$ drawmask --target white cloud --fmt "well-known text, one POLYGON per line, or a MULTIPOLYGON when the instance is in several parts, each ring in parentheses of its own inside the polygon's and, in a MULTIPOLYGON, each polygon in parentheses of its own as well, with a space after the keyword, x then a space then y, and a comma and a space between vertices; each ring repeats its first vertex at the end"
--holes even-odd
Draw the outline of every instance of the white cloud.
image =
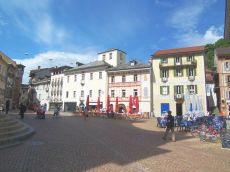
POLYGON ((181 45, 186 46, 203 45, 207 44, 208 43, 213 43, 219 39, 223 37, 223 26, 219 27, 212 26, 202 34, 197 31, 192 31, 182 34, 175 36, 176 39, 178 44, 181 45))
POLYGON ((25 35, 33 39, 37 42, 39 42, 47 44, 60 44, 64 42, 68 35, 66 30, 61 26, 55 23, 53 19, 50 14, 50 7, 52 0, 31 0, 28 4, 28 0, 12 0, 10 1, 0 0, 0 9, 7 13, 10 17, 12 17, 19 28, 24 31, 25 35))
POLYGON ((183 4, 182 4, 171 13, 171 17, 169 17, 168 24, 172 27, 176 29, 175 33, 174 34, 174 38, 176 39, 178 46, 188 46, 203 45, 209 43, 213 43, 219 39, 222 38, 223 32, 223 26, 220 27, 210 26, 205 32, 201 33, 200 30, 201 26, 200 23, 200 19, 205 10, 210 6, 216 2, 218 1, 216 0, 195 0, 191 1, 183 1, 183 4))
POLYGON ((23 64, 25 67, 26 65, 23 78, 23 83, 25 83, 27 84, 29 80, 29 73, 30 71, 38 68, 38 66, 41 66, 41 68, 53 67, 58 66, 58 67, 66 65, 69 66, 75 66, 75 63, 78 61, 83 63, 87 63, 91 61, 97 60, 96 53, 97 52, 92 51, 88 51, 88 53, 75 53, 67 52, 53 51, 50 51, 46 52, 38 54, 31 58, 19 59, 12 59, 14 60, 18 63, 16 64, 23 64))

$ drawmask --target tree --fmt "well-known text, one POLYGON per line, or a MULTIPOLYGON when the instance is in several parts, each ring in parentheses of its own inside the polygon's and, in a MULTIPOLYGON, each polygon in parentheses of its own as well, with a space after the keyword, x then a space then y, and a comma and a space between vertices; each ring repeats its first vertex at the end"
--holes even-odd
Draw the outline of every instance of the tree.
POLYGON ((230 46, 230 41, 228 40, 222 39, 220 39, 213 44, 209 44, 205 45, 205 55, 207 66, 207 68, 212 69, 214 66, 214 50, 217 48, 222 47, 226 47, 230 46))

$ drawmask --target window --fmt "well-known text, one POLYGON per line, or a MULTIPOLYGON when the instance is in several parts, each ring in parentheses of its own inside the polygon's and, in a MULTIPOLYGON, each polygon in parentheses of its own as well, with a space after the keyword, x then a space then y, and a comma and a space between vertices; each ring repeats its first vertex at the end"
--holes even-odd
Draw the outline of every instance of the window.
POLYGON ((230 83, 230 75, 227 75, 226 78, 226 83, 230 83))
POLYGON ((122 82, 126 82, 126 76, 124 75, 122 75, 122 82))
POLYGON ((102 56, 102 57, 105 62, 105 60, 106 57, 104 53, 102 56))
POLYGON ((193 60, 193 55, 192 57, 191 55, 187 57, 187 61, 192 62, 193 60))
POLYGON ((189 68, 188 74, 190 75, 188 76, 194 76, 194 69, 193 68, 189 68))
MULTIPOLYGON (((67 83, 69 83, 69 80, 70 76, 67 76, 67 83)), ((56 85, 56 80, 55 82, 55 87, 56 85)))
POLYGON ((115 91, 113 90, 111 90, 111 98, 114 98, 115 96, 115 91))
POLYGON ((161 86, 160 89, 161 95, 168 95, 169 93, 169 86, 161 86))
POLYGON ((98 90, 98 97, 101 97, 101 90, 98 90))
POLYGON ((229 100, 230 98, 230 91, 226 91, 226 99, 229 100))
POLYGON ((195 85, 188 85, 188 90, 189 94, 194 94, 195 92, 195 85))
POLYGON ((102 79, 102 72, 99 72, 99 79, 102 79))
POLYGON ((225 71, 229 71, 230 69, 230 67, 229 62, 225 62, 224 65, 225 71))
POLYGON ((122 90, 122 97, 126 97, 126 90, 122 90))
POLYGON ((137 82, 137 74, 134 74, 134 82, 137 82))
POLYGON ((75 99, 76 95, 76 91, 73 92, 73 96, 75 99))
POLYGON ((120 53, 120 61, 122 61, 123 60, 122 55, 122 53, 120 53))
POLYGON ((175 73, 176 71, 176 76, 178 77, 182 76, 182 70, 180 68, 176 69, 175 73))
POLYGON ((180 63, 180 57, 178 55, 175 59, 175 63, 177 64, 180 63))
POLYGON ((161 70, 161 75, 163 78, 167 78, 168 77, 167 73, 169 72, 166 70, 161 70))
POLYGON ((84 90, 81 90, 81 97, 84 97, 84 90))
POLYGON ((176 86, 175 87, 175 93, 178 94, 182 94, 183 92, 183 86, 178 85, 176 86))
POLYGON ((133 96, 138 96, 138 91, 139 90, 135 89, 133 91, 133 96))
POLYGON ((112 53, 109 54, 109 59, 112 59, 112 53))
POLYGON ((77 75, 74 76, 74 80, 76 83, 77 79, 77 75))
POLYGON ((90 73, 90 80, 93 80, 93 73, 90 73))
POLYGON ((89 97, 92 97, 92 90, 90 90, 89 93, 89 97))
POLYGON ((85 75, 86 74, 82 73, 82 80, 85 80, 85 75))
POLYGON ((69 94, 67 90, 66 92, 66 98, 68 98, 68 94, 69 94))
POLYGON ((115 81, 115 76, 111 76, 111 83, 114 83, 115 81))
POLYGON ((166 59, 165 57, 161 59, 161 63, 167 63, 167 57, 166 59))

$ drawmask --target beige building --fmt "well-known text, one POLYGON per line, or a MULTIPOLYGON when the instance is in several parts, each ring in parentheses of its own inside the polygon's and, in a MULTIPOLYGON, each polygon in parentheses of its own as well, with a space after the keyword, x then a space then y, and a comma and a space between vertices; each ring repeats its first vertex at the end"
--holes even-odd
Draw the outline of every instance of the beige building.
POLYGON ((0 103, 5 104, 6 101, 9 101, 9 108, 11 109, 16 107, 16 100, 14 96, 15 88, 16 87, 15 82, 16 76, 18 73, 17 65, 15 61, 14 61, 2 52, 0 52, 0 56, 1 60, 0 65, 1 63, 0 72, 1 79, 0 84, 1 84, 0 89, 1 87, 0 95, 1 99, 3 98, 2 102, 0 103))
POLYGON ((153 54, 150 60, 152 61, 152 68, 153 74, 152 78, 153 96, 153 109, 155 116, 159 116, 163 115, 169 110, 171 110, 173 115, 182 115, 188 112, 188 108, 185 104, 185 95, 191 96, 195 95, 200 102, 200 103, 205 112, 206 110, 206 100, 205 79, 204 56, 204 46, 198 46, 192 47, 160 50, 153 54))
POLYGON ((7 64, 4 59, 2 54, 0 54, 0 106, 3 107, 4 107, 5 101, 5 90, 6 80, 5 80, 7 72, 7 64))
POLYGON ((217 72, 218 78, 216 85, 216 90, 218 99, 217 100, 217 106, 219 107, 219 111, 226 115, 229 115, 230 113, 230 47, 226 47, 222 48, 217 48, 215 51, 215 64, 217 68, 217 72))

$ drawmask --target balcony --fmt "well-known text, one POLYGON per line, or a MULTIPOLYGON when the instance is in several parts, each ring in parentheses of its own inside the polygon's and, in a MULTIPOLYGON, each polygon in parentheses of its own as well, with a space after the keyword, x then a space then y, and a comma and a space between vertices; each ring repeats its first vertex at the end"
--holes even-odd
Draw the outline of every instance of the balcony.
POLYGON ((194 81, 195 80, 195 76, 188 76, 188 80, 190 81, 194 81))
POLYGON ((85 80, 81 80, 81 85, 83 86, 85 84, 85 80))
POLYGON ((162 82, 167 82, 168 80, 168 78, 167 77, 163 77, 161 78, 162 82))
POLYGON ((182 60, 182 62, 174 63, 161 63, 159 64, 159 68, 174 68, 179 66, 180 67, 190 67, 191 66, 196 67, 197 65, 197 61, 195 60, 192 61, 182 60))
POLYGON ((184 97, 185 96, 181 93, 177 93, 174 95, 174 99, 177 101, 183 101, 184 97))

